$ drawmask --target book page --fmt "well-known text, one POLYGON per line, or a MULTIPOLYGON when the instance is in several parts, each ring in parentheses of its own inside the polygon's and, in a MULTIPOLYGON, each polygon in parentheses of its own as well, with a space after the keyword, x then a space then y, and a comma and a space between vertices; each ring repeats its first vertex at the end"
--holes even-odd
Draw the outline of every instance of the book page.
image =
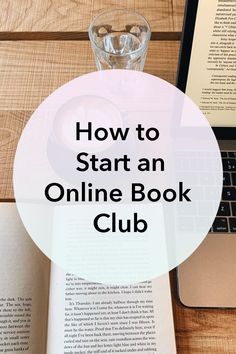
POLYGON ((212 126, 236 127, 236 121, 235 116, 236 112, 236 68, 235 64, 236 56, 236 34, 235 27, 236 5, 235 0, 199 0, 190 64, 186 89, 186 94, 200 107, 212 126))
POLYGON ((44 354, 46 347, 47 318, 49 277, 50 271, 50 264, 48 260, 39 250, 35 245, 26 232, 19 218, 16 208, 15 203, 0 203, 0 257, 1 261, 0 272, 0 353, 37 354, 44 354))
POLYGON ((153 281, 149 281, 133 285, 117 286, 92 283, 69 274, 65 274, 60 268, 53 264, 51 269, 49 313, 48 333, 47 354, 73 354, 118 353, 159 353, 172 354, 176 353, 169 282, 169 277, 166 275, 153 281))

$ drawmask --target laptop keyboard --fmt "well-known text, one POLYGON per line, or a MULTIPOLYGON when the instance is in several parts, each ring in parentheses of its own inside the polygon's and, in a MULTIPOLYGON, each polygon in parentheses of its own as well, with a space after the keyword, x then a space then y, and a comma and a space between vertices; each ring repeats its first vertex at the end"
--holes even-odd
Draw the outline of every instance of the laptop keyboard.
POLYGON ((224 151, 221 152, 223 168, 223 185, 222 198, 217 215, 210 231, 211 232, 227 232, 236 233, 236 152, 228 152, 224 151))

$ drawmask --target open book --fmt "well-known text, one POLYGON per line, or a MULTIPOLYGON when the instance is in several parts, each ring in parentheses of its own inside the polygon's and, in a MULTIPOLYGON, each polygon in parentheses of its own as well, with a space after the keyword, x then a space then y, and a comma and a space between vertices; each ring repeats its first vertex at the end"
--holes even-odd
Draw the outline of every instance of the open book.
POLYGON ((70 274, 65 274, 62 270, 47 259, 34 244, 26 232, 20 220, 14 203, 0 203, 0 353, 37 354, 66 354, 135 353, 149 353, 172 354, 176 353, 169 282, 168 274, 153 281, 149 281, 129 286, 115 286, 92 283, 70 274))

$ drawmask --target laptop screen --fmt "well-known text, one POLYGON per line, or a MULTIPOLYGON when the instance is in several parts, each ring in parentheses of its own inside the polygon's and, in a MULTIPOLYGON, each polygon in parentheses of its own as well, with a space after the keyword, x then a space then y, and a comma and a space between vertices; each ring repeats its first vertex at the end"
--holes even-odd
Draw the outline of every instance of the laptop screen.
MULTIPOLYGON (((189 68, 186 86, 186 93, 201 109, 209 121, 212 127, 236 127, 236 0, 199 0, 196 19, 189 68)), ((185 27, 185 31, 189 30, 185 27)))

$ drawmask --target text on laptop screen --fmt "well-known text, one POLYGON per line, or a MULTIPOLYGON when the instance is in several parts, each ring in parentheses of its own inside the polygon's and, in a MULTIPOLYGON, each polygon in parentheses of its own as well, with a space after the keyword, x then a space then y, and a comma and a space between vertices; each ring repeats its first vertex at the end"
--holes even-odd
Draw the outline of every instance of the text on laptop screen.
POLYGON ((236 127, 236 0, 199 0, 190 63, 186 89, 186 94, 198 105, 213 127, 236 127))

